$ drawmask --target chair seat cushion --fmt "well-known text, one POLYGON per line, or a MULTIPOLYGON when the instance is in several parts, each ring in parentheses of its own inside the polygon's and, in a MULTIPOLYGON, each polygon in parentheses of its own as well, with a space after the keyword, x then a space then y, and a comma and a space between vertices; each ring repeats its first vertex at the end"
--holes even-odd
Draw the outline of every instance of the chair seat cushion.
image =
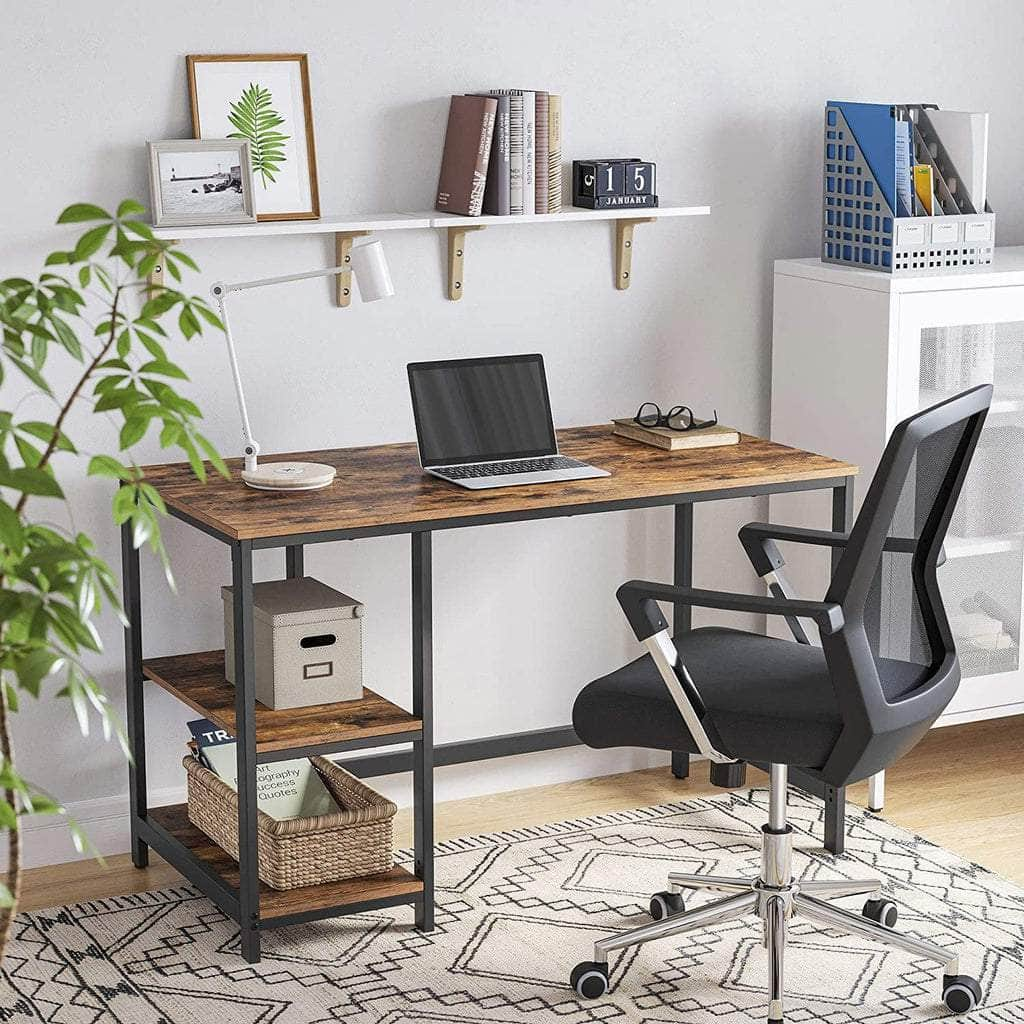
MULTIPOLYGON (((842 721, 824 654, 820 648, 733 629, 713 627, 694 630, 676 638, 676 647, 706 707, 705 728, 715 748, 737 760, 780 763, 812 768, 824 765, 841 731, 842 721)), ((593 747, 635 746, 644 748, 699 752, 652 659, 648 654, 586 686, 574 702, 573 725, 582 742, 593 747)), ((883 685, 889 700, 897 699, 918 684, 921 667, 891 661, 884 666, 883 685)))

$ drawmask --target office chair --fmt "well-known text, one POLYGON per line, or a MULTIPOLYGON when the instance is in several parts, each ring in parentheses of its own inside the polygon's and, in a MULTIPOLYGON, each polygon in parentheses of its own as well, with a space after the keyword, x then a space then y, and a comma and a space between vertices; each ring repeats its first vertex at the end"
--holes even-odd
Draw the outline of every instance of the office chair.
POLYGON ((753 879, 669 873, 667 890, 650 898, 652 923, 596 941, 593 960, 577 965, 569 983, 584 998, 598 998, 608 990, 608 953, 755 913, 762 919, 769 960, 769 1024, 783 1021, 783 968, 787 923, 796 914, 824 927, 871 939, 943 965, 942 999, 957 1014, 975 1008, 982 996, 977 980, 959 973, 956 950, 892 931, 898 908, 888 899, 870 898, 859 915, 829 904, 828 898, 880 894, 881 881, 797 880, 792 877, 792 828, 787 822, 787 771, 791 764, 829 785, 844 787, 884 769, 916 745, 948 704, 960 683, 959 665, 936 577, 944 537, 991 401, 992 386, 973 388, 905 420, 894 429, 850 534, 752 524, 740 529, 741 542, 773 596, 746 596, 632 580, 618 589, 617 598, 646 655, 585 687, 574 702, 573 725, 581 741, 594 748, 628 746, 702 754, 715 763, 746 761, 769 765, 768 822, 763 828, 760 876, 753 879), (795 641, 725 628, 701 628, 672 637, 658 602, 787 617, 795 641), (824 601, 798 600, 789 595, 777 541, 843 548, 824 601), (686 911, 680 891, 707 889, 730 895, 686 911), (812 620, 820 633, 821 647, 810 645, 799 619, 812 620))

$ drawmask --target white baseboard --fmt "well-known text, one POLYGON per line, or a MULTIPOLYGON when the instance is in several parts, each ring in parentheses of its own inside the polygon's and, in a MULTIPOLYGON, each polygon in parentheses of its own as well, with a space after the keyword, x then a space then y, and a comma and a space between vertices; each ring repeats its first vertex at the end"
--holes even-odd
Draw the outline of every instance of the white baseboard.
MULTIPOLYGON (((68 816, 75 820, 98 852, 104 856, 128 852, 130 847, 130 833, 128 811, 128 794, 124 794, 75 802, 68 806, 68 816)), ((65 817, 56 815, 24 818, 22 825, 23 847, 23 864, 28 868, 86 859, 90 854, 83 855, 76 850, 65 817)), ((186 799, 184 787, 156 791, 151 794, 152 805, 180 803, 186 799)), ((7 851, 5 834, 0 833, 0 870, 7 869, 7 851)))
MULTIPOLYGON (((652 751, 630 750, 596 750, 575 747, 435 769, 435 801, 440 802, 635 770, 667 763, 667 755, 652 751)), ((130 852, 128 794, 123 794, 68 804, 68 813, 81 827, 100 854, 106 856, 130 852)), ((23 864, 29 868, 87 859, 75 849, 66 819, 60 816, 29 817, 23 820, 23 864)), ((400 806, 408 806, 411 801, 411 777, 406 774, 371 779, 370 783, 400 806)), ((186 789, 182 787, 151 791, 148 798, 151 806, 182 803, 186 801, 186 789)), ((0 831, 0 870, 6 870, 7 856, 4 834, 0 831)))

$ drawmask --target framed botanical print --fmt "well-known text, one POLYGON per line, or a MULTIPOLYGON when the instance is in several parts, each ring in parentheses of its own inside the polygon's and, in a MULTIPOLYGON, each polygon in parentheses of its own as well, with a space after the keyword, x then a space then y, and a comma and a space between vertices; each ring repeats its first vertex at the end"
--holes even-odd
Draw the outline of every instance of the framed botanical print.
POLYGON ((187 63, 194 135, 198 139, 234 139, 248 141, 251 155, 254 205, 258 221, 317 219, 320 214, 307 56, 303 54, 244 55, 189 55, 187 63))

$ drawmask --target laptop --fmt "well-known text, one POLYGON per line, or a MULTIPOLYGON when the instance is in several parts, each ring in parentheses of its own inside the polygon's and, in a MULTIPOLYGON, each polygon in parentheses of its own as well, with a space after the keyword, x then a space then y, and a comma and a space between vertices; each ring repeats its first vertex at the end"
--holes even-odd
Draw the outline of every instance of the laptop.
POLYGON ((471 490, 603 477, 610 473, 558 453, 542 355, 522 355, 410 363, 408 372, 421 466, 427 473, 471 490))

